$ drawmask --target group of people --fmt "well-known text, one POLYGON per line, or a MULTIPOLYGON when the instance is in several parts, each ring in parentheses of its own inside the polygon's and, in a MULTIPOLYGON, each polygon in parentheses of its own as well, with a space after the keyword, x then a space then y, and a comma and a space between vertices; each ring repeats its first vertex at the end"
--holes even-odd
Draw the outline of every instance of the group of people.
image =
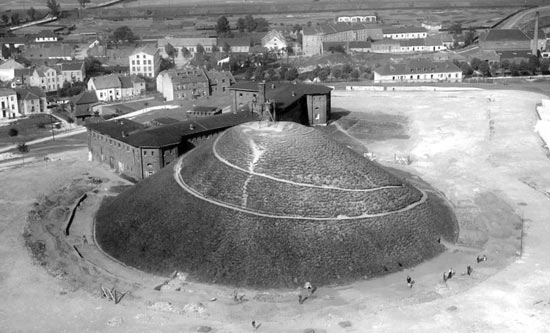
MULTIPOLYGON (((449 270, 443 273, 443 280, 445 283, 450 279, 456 274, 452 267, 449 270)), ((415 282, 409 275, 407 275, 406 280, 407 284, 409 288, 412 288, 415 282)), ((478 264, 482 262, 487 260, 487 256, 485 255, 478 255, 476 259, 478 264)), ((473 272, 473 268, 469 265, 468 265, 466 270, 466 274, 470 277, 473 272)))

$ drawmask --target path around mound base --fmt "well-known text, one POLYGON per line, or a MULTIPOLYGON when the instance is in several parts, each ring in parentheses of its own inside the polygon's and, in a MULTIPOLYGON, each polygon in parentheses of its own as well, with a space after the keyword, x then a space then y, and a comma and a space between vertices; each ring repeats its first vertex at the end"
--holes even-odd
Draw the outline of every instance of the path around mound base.
MULTIPOLYGON (((290 215, 278 215, 263 213, 259 211, 241 207, 227 203, 211 198, 205 196, 186 184, 181 175, 182 163, 186 155, 183 155, 174 166, 174 179, 183 190, 200 199, 211 203, 215 205, 257 216, 279 219, 289 219, 312 220, 351 220, 356 219, 380 217, 409 210, 427 201, 427 195, 422 189, 417 189, 422 193, 422 197, 419 200, 408 205, 398 210, 388 212, 373 214, 365 214, 354 216, 346 216, 340 215, 337 217, 310 217, 290 215)), ((300 186, 300 183, 294 183, 295 185, 300 186)), ((293 183, 290 180, 286 182, 293 183)))
POLYGON ((513 91, 491 91, 452 93, 352 93, 333 91, 333 106, 356 112, 384 112, 408 116, 410 139, 367 142, 368 148, 379 156, 395 152, 410 153, 414 163, 403 169, 417 174, 443 192, 453 203, 470 202, 480 193, 489 192, 499 196, 525 217, 524 253, 503 267, 498 265, 500 254, 498 235, 489 239, 484 249, 454 249, 412 269, 378 278, 341 286, 319 288, 317 297, 299 305, 293 292, 269 290, 261 291, 241 290, 249 301, 235 305, 231 300, 232 288, 190 283, 180 292, 151 293, 147 286, 135 292, 117 306, 49 275, 41 266, 33 265, 21 238, 28 210, 39 195, 51 193, 74 178, 86 174, 105 177, 103 167, 88 161, 85 149, 65 154, 63 161, 30 163, 24 166, 0 171, 0 293, 0 331, 13 332, 196 332, 199 325, 212 326, 212 332, 280 332, 301 333, 310 328, 322 332, 549 332, 550 312, 550 200, 544 193, 550 186, 550 164, 533 129, 535 123, 534 106, 544 95, 513 91), (159 301, 170 302, 177 306, 200 301, 207 309, 207 315, 173 313, 150 308, 148 304, 159 301), (459 273, 445 285, 441 281, 441 275, 450 265, 459 273), (475 263, 475 255, 485 252, 490 260, 479 265, 475 263), (490 136, 487 111, 493 112, 495 132, 490 136), (409 273, 417 282, 412 289, 406 288, 405 277, 409 273), (474 265, 474 275, 470 277, 460 274, 467 265, 474 265), (249 325, 252 320, 262 322, 261 328, 256 331, 249 325), (486 99, 496 97, 496 108, 489 108, 486 99), (370 101, 367 109, 359 109, 365 99, 370 101), (349 320, 350 327, 344 328, 338 324, 349 320))

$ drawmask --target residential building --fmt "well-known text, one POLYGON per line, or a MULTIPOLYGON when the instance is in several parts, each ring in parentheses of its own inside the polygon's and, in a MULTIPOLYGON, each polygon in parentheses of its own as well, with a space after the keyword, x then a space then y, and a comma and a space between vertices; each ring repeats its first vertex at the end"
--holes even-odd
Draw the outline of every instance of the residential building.
POLYGON ((58 81, 65 82, 83 82, 85 78, 85 67, 84 62, 63 62, 55 64, 59 70, 59 75, 61 76, 58 81))
POLYGON ((47 42, 56 42, 58 41, 58 37, 57 36, 53 31, 49 30, 44 30, 38 33, 39 34, 34 35, 34 41, 38 43, 47 42))
POLYGON ((70 113, 73 118, 78 125, 84 124, 86 120, 94 115, 94 106, 99 105, 96 93, 93 91, 85 91, 81 93, 70 98, 69 101, 70 113))
POLYGON ((462 70, 451 61, 433 61, 429 59, 424 59, 413 59, 407 60, 397 63, 388 64, 374 69, 374 82, 377 83, 424 82, 462 82, 462 70))
POLYGON ((306 27, 305 26, 301 32, 302 36, 302 50, 304 55, 309 56, 320 54, 323 52, 323 42, 340 42, 357 41, 378 40, 383 38, 382 30, 383 26, 375 24, 357 23, 354 24, 340 23, 334 24, 324 24, 316 26, 306 27))
POLYGON ((194 99, 203 98, 209 96, 223 94, 228 92, 230 86, 236 81, 229 71, 210 71, 206 72, 201 69, 188 68, 180 70, 174 69, 161 72, 157 77, 157 91, 162 94, 166 101, 194 99))
POLYGON ((427 38, 427 30, 422 27, 418 27, 408 26, 406 27, 387 27, 382 29, 384 38, 395 39, 399 40, 402 39, 408 39, 427 38))
POLYGON ((380 40, 374 41, 371 44, 371 49, 373 53, 399 53, 401 50, 401 46, 400 41, 392 39, 384 39, 380 40))
POLYGON ((292 121, 310 126, 321 125, 327 125, 331 117, 331 88, 322 85, 290 83, 268 83, 262 82, 258 84, 253 82, 244 82, 233 85, 230 89, 232 96, 232 108, 233 112, 239 112, 245 110, 251 110, 264 118, 269 115, 274 121, 292 121))
POLYGON ((200 45, 203 47, 206 53, 211 53, 217 45, 217 39, 209 37, 165 37, 157 40, 157 44, 162 56, 167 57, 165 50, 165 45, 170 44, 178 51, 178 55, 183 55, 182 49, 187 49, 192 56, 197 50, 197 46, 200 45))
POLYGON ((51 60, 56 59, 60 60, 73 61, 75 54, 75 49, 73 44, 57 42, 50 42, 46 43, 40 42, 33 42, 25 46, 21 52, 21 54, 24 58, 32 60, 51 60))
POLYGON ((367 53, 371 52, 371 42, 369 41, 352 41, 348 43, 348 49, 350 52, 359 53, 367 53))
POLYGON ((17 99, 17 94, 15 90, 7 88, 0 88, 0 119, 10 119, 15 118, 22 115, 19 110, 17 99))
POLYGON ((58 76, 56 69, 48 66, 42 65, 32 70, 32 74, 28 78, 28 84, 31 86, 36 86, 42 88, 44 91, 49 92, 55 91, 61 87, 63 83, 58 76))
POLYGON ((375 15, 358 15, 354 16, 339 16, 334 20, 338 23, 355 23, 362 22, 360 23, 372 22, 376 22, 377 20, 377 16, 375 15))
POLYGON ((137 49, 129 56, 130 75, 141 75, 152 78, 156 77, 159 71, 160 67, 160 55, 159 50, 155 47, 151 45, 147 45, 137 49))
POLYGON ((133 76, 129 77, 116 74, 99 76, 90 78, 87 86, 89 91, 95 91, 98 101, 114 101, 132 98, 143 93, 145 89, 145 84, 143 80, 133 76))
POLYGON ((10 81, 14 79, 16 70, 24 69, 27 67, 22 64, 18 62, 13 59, 10 59, 5 62, 1 64, 0 65, 0 80, 3 81, 10 81))
POLYGON ((251 42, 250 38, 218 38, 218 49, 224 52, 229 52, 235 54, 239 53, 248 54, 251 46, 251 42), (224 50, 228 46, 230 50, 224 50))
POLYGON ((13 89, 16 91, 19 111, 23 115, 29 115, 39 113, 44 113, 48 111, 47 106, 47 102, 46 95, 43 90, 39 87, 25 87, 23 88, 19 88, 13 89))
POLYGON ((519 29, 490 29, 479 36, 479 45, 483 50, 506 51, 531 50, 531 39, 519 29))
POLYGON ((288 47, 287 41, 285 37, 280 31, 274 30, 270 30, 262 39, 262 46, 267 48, 268 49, 274 51, 286 51, 287 45, 288 47))

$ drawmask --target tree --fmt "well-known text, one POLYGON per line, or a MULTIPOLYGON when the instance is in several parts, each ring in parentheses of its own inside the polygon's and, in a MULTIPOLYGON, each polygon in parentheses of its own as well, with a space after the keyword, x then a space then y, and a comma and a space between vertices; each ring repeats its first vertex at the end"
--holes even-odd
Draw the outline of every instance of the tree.
POLYGON ((543 74, 547 74, 549 70, 550 64, 550 59, 546 58, 542 58, 540 61, 540 69, 543 74))
POLYGON ((264 18, 259 18, 255 19, 255 27, 254 31, 259 32, 267 32, 269 29, 269 25, 268 21, 264 18))
POLYGON ((181 53, 182 51, 182 56, 186 58, 190 57, 191 53, 190 52, 186 47, 182 47, 181 53))
POLYGON ((27 11, 27 15, 30 20, 33 21, 37 18, 36 17, 37 13, 35 8, 34 7, 30 7, 27 11))
POLYGON ((18 135, 18 133, 19 133, 17 129, 12 127, 12 129, 11 127, 8 131, 8 135, 11 137, 14 137, 18 135))
POLYGON ((470 28, 470 30, 466 32, 465 31, 464 38, 464 46, 467 46, 472 44, 475 36, 475 30, 472 28, 470 28))
POLYGON ((334 68, 332 71, 332 76, 336 79, 340 79, 342 76, 342 69, 338 68, 334 68))
POLYGON ((78 0, 79 5, 80 3, 81 8, 85 8, 86 4, 86 3, 90 3, 90 0, 78 0))
POLYGON ((470 66, 473 68, 471 69, 478 70, 479 64, 480 66, 481 61, 480 59, 473 57, 475 58, 472 58, 470 62, 470 66))
POLYGON ((246 28, 246 24, 245 19, 241 17, 237 21, 236 27, 239 32, 244 32, 246 28))
POLYGON ((223 52, 227 54, 230 53, 231 49, 230 45, 226 42, 224 42, 223 47, 223 52))
POLYGON ((87 57, 84 62, 85 64, 85 73, 87 78, 109 73, 106 71, 102 64, 97 58, 93 57, 87 57))
POLYGON ((200 43, 196 45, 196 54, 202 55, 205 54, 205 50, 203 46, 200 43))
POLYGON ((6 26, 7 25, 8 25, 10 21, 10 19, 8 15, 4 14, 2 14, 2 20, 6 26))
POLYGON ((60 4, 56 2, 58 1, 56 0, 48 0, 47 2, 47 6, 50 11, 51 14, 55 16, 57 16, 60 14, 61 10, 60 4))
POLYGON ((353 70, 352 66, 348 63, 347 63, 343 65, 342 69, 343 73, 350 74, 353 70))
POLYGON ((463 75, 470 75, 474 72, 473 71, 471 67, 467 62, 463 62, 460 66, 461 72, 462 70, 463 75))
POLYGON ((2 58, 7 59, 9 59, 11 55, 11 51, 10 51, 9 47, 8 47, 3 43, 2 42, 1 48, 1 52, 2 58))
POLYGON ((489 69, 490 67, 487 61, 483 61, 479 63, 478 69, 484 77, 485 76, 489 75, 489 69))
POLYGON ((170 69, 174 67, 176 67, 175 66, 174 62, 165 58, 161 58, 160 62, 160 66, 159 71, 162 71, 170 69))
POLYGON ((256 22, 253 17, 253 16, 249 14, 250 15, 246 15, 244 19, 245 25, 246 30, 249 32, 255 31, 256 27, 256 22))
POLYGON ((456 36, 457 35, 461 35, 462 33, 462 27, 461 23, 457 22, 454 22, 449 28, 449 33, 456 36))
POLYGON ((216 26, 216 31, 220 37, 231 37, 232 35, 229 22, 225 16, 221 16, 218 20, 216 26))
POLYGON ((354 69, 351 73, 351 75, 350 73, 352 79, 354 80, 358 80, 360 76, 360 73, 358 69, 354 69))
POLYGON ((25 163, 24 160, 24 154, 28 153, 29 152, 29 148, 27 144, 24 142, 22 142, 17 144, 17 150, 22 154, 23 160, 23 164, 25 163))
POLYGON ((257 67, 254 73, 254 77, 256 81, 260 81, 264 79, 265 78, 265 74, 263 68, 261 67, 257 67))
POLYGON ((165 51, 168 56, 173 59, 176 57, 177 57, 178 51, 172 44, 168 43, 165 46, 165 51))
POLYGON ((254 69, 252 67, 248 67, 245 72, 244 75, 245 80, 250 80, 254 74, 254 69))
POLYGON ((16 25, 19 24, 20 20, 19 17, 19 13, 15 12, 11 15, 11 23, 12 25, 16 25))
POLYGON ((539 58, 533 55, 532 55, 529 57, 528 64, 528 68, 531 73, 534 74, 539 66, 540 66, 539 58))
POLYGON ((134 35, 133 31, 127 26, 122 26, 115 29, 112 35, 112 40, 115 42, 132 42, 138 39, 136 35, 134 35))
POLYGON ((285 77, 284 78, 289 81, 295 80, 298 76, 299 74, 297 68, 292 67, 285 73, 285 77))

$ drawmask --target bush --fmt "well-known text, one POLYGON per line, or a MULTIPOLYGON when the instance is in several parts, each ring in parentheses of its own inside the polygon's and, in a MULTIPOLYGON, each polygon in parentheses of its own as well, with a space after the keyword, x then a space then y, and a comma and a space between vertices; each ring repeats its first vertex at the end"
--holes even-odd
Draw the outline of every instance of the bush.
POLYGON ((8 132, 8 135, 11 137, 13 137, 17 136, 19 132, 18 131, 16 128, 10 128, 8 132))

